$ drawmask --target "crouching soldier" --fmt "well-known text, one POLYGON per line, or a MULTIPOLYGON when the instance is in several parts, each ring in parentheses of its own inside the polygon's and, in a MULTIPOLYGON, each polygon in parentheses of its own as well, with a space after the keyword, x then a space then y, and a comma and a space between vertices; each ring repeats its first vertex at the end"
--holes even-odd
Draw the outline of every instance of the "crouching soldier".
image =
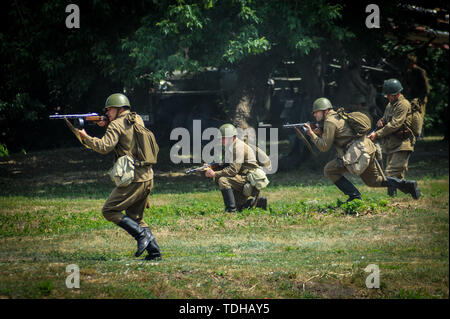
POLYGON ((222 169, 217 171, 211 169, 205 170, 205 176, 214 180, 221 190, 225 206, 226 212, 231 212, 240 211, 243 209, 257 207, 267 209, 267 199, 264 197, 259 197, 259 191, 268 184, 268 180, 263 170, 261 169, 257 159, 255 149, 237 137, 237 129, 231 124, 225 124, 220 127, 221 139, 221 143, 225 150, 225 161, 228 165, 222 169))
MULTIPOLYGON (((329 100, 325 98, 319 98, 313 104, 313 114, 317 122, 323 122, 323 133, 319 137, 307 123, 307 133, 320 151, 326 152, 330 149, 332 145, 335 145, 339 157, 327 163, 324 169, 324 175, 334 183, 342 192, 348 196, 347 202, 357 199, 362 199, 361 195, 357 188, 344 176, 344 173, 349 172, 360 177, 367 186, 374 187, 394 187, 398 188, 404 192, 411 194, 413 198, 418 199, 420 195, 416 182, 396 179, 391 177, 384 178, 381 168, 375 158, 376 149, 372 141, 364 134, 359 136, 350 125, 348 120, 338 111, 333 110, 333 106, 329 100)), ((370 131, 370 123, 368 127, 370 131)))

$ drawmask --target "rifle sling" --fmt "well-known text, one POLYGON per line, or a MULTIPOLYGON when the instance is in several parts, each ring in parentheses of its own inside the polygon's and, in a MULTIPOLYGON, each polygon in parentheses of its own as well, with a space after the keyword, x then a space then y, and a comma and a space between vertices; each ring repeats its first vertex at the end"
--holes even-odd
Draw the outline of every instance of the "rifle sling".
POLYGON ((294 129, 297 135, 306 145, 310 151, 314 156, 317 156, 317 154, 313 149, 309 142, 305 137, 301 131, 296 127, 294 127, 294 129))

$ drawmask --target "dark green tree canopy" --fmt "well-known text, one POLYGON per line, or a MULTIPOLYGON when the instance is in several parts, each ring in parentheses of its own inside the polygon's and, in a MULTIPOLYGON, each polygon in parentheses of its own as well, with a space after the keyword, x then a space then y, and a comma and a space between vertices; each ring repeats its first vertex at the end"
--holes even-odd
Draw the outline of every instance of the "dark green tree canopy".
MULTIPOLYGON (((2 67, 0 86, 0 143, 14 150, 25 148, 44 148, 54 144, 53 128, 43 125, 48 115, 55 112, 100 111, 105 97, 111 93, 125 90, 131 95, 140 88, 147 88, 177 71, 194 73, 213 68, 236 71, 240 86, 229 99, 230 116, 239 125, 251 125, 255 117, 254 111, 262 105, 263 89, 268 77, 275 73, 284 60, 294 61, 304 69, 310 69, 315 56, 324 56, 330 62, 343 63, 353 57, 365 57, 371 64, 384 58, 394 61, 412 50, 418 53, 431 78, 431 110, 428 125, 440 125, 449 101, 438 97, 448 94, 448 73, 443 66, 448 65, 448 50, 424 46, 420 47, 404 41, 408 28, 415 23, 426 23, 434 27, 434 18, 426 14, 411 14, 395 2, 383 1, 378 3, 381 9, 381 29, 368 30, 364 24, 366 2, 352 3, 333 0, 190 0, 79 1, 80 15, 80 29, 68 29, 65 25, 67 2, 59 0, 45 1, 30 1, 16 0, 5 3, 1 13, 0 52, 2 67), (24 126, 40 133, 38 142, 23 130, 24 126), (392 30, 392 20, 397 26, 395 38, 386 38, 392 30)), ((447 8, 444 1, 427 1, 428 7, 447 8)), ((421 5, 413 0, 407 4, 421 5)), ((303 76, 308 79, 311 74, 307 72, 303 76)))

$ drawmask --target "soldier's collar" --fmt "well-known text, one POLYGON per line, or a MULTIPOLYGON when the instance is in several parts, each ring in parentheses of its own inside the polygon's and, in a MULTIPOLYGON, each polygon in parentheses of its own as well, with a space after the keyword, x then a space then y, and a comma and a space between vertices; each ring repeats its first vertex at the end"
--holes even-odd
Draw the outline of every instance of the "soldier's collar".
POLYGON ((124 111, 120 114, 116 117, 119 118, 120 118, 125 116, 129 114, 130 112, 130 110, 126 110, 124 111))
POLYGON ((322 121, 326 121, 324 120, 328 118, 328 117, 333 115, 337 113, 336 112, 334 109, 329 109, 328 113, 326 115, 323 119, 322 121))

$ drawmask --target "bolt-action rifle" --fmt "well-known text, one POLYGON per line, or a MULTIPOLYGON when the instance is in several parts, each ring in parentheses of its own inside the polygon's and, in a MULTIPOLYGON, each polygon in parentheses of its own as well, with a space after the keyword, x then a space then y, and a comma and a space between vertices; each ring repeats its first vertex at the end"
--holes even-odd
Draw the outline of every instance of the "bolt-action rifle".
POLYGON ((301 129, 305 134, 307 132, 307 128, 306 128, 305 124, 307 124, 311 126, 314 131, 314 129, 318 129, 320 128, 318 123, 307 122, 305 123, 287 124, 283 125, 283 128, 297 128, 301 129))
POLYGON ((85 147, 90 148, 85 144, 84 144, 80 136, 79 129, 82 129, 87 121, 93 123, 97 122, 104 121, 108 122, 108 117, 99 115, 96 113, 88 113, 86 114, 68 114, 64 115, 56 114, 48 116, 51 119, 60 119, 64 120, 67 125, 77 138, 85 147), (69 120, 69 119, 74 120, 74 125, 69 120))
POLYGON ((283 125, 283 128, 293 128, 299 139, 303 141, 310 151, 314 156, 317 156, 317 152, 315 152, 307 138, 303 134, 307 133, 307 129, 305 125, 306 124, 310 125, 313 129, 316 132, 320 135, 322 134, 321 129, 318 123, 315 123, 307 122, 305 123, 287 124, 283 125))
POLYGON ((226 166, 228 165, 224 163, 217 163, 213 162, 211 163, 206 163, 203 165, 199 167, 193 168, 186 171, 185 174, 189 175, 190 174, 197 172, 203 172, 209 169, 213 169, 214 171, 222 169, 226 166))
POLYGON ((378 127, 377 125, 371 132, 367 133, 366 137, 367 135, 367 137, 371 135, 371 134, 376 132, 384 126, 378 127))
POLYGON ((74 124, 74 128, 75 127, 80 129, 83 128, 86 123, 87 122, 91 122, 93 123, 102 121, 106 121, 108 120, 106 116, 103 116, 96 113, 88 113, 84 114, 68 114, 64 115, 58 114, 50 115, 49 118, 52 119, 62 119, 73 120, 74 124))

